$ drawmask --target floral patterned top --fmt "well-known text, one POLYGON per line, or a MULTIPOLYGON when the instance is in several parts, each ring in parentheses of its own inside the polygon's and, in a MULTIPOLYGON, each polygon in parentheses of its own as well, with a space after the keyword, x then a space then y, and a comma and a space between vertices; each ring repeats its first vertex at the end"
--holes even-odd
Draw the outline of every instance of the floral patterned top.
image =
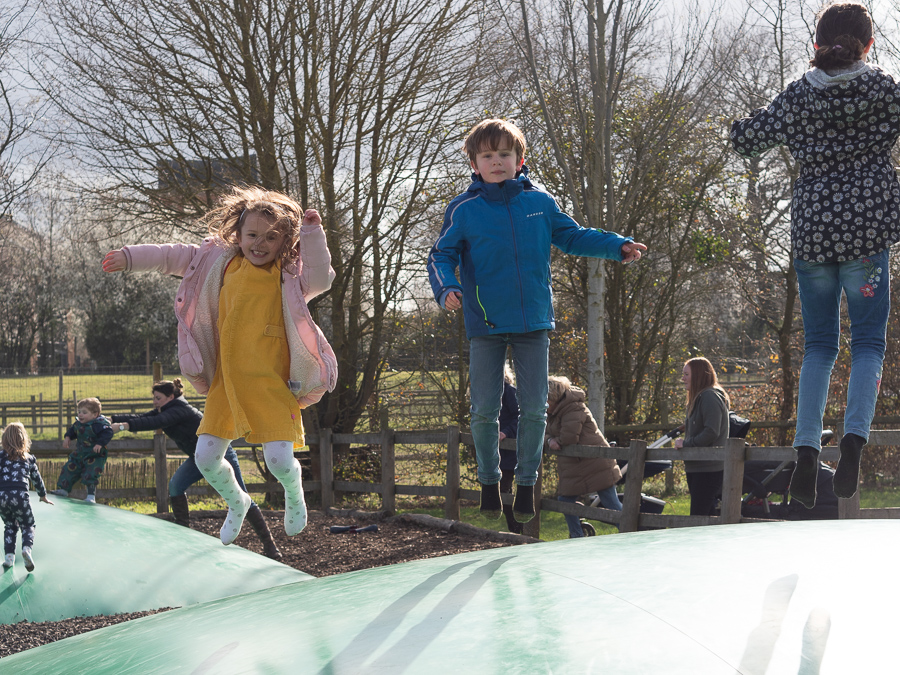
POLYGON ((749 117, 734 121, 731 130, 732 147, 741 155, 754 157, 776 146, 785 145, 800 165, 800 175, 793 188, 791 237, 793 258, 812 262, 843 262, 874 255, 900 239, 900 185, 891 160, 891 149, 900 134, 900 87, 891 75, 876 66, 868 66, 852 79, 834 77, 830 86, 821 87, 811 83, 810 74, 815 73, 820 81, 830 76, 814 69, 789 85, 768 107, 756 110, 749 117))

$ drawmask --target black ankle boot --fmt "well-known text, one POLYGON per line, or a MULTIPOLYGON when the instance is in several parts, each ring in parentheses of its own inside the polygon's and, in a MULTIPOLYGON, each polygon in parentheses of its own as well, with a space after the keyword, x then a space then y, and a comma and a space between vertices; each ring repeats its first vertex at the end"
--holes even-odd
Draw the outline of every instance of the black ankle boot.
POLYGON ((499 483, 495 483, 489 485, 481 484, 481 494, 480 511, 483 516, 489 519, 495 520, 500 518, 502 514, 502 502, 500 492, 499 483))
POLYGON ((185 494, 175 496, 170 496, 169 498, 171 509, 175 524, 190 528, 190 520, 188 500, 185 494))
POLYGON ((526 523, 533 519, 535 515, 534 502, 534 486, 525 486, 517 485, 516 490, 513 507, 513 513, 516 520, 522 523, 526 523))
POLYGON ((276 545, 263 515, 258 505, 253 504, 247 512, 246 519, 250 524, 263 544, 264 550, 263 552, 266 557, 276 560, 281 560, 283 557, 276 545))
POLYGON ((836 496, 840 498, 850 498, 854 496, 858 487, 861 456, 862 449, 866 442, 864 438, 852 433, 846 433, 840 441, 841 456, 833 480, 833 485, 836 496))
POLYGON ((817 493, 816 486, 818 471, 818 459, 819 451, 809 446, 797 446, 798 459, 790 482, 790 496, 808 509, 812 509, 815 505, 817 493))

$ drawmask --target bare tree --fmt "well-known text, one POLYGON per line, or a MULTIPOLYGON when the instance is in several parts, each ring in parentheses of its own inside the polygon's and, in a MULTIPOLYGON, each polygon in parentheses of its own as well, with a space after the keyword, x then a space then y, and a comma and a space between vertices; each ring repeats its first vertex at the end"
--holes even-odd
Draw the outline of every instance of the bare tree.
POLYGON ((44 101, 29 94, 27 82, 23 81, 24 70, 23 63, 27 37, 34 28, 33 13, 26 1, 17 6, 4 4, 0 9, 0 216, 11 216, 13 204, 25 194, 53 153, 53 143, 40 141, 36 133, 38 124, 44 111, 44 101))
MULTIPOLYGON (((684 306, 688 289, 696 302, 701 296, 698 276, 690 287, 691 273, 704 270, 714 260, 699 261, 693 254, 694 231, 701 227, 717 233, 719 225, 710 205, 710 192, 720 181, 725 149, 710 117, 716 70, 704 45, 712 26, 710 17, 694 10, 688 23, 673 27, 663 40, 652 28, 661 4, 656 0, 618 0, 583 2, 560 0, 542 14, 543 22, 536 30, 529 22, 535 19, 525 2, 518 2, 522 25, 512 31, 522 35, 522 52, 535 102, 522 101, 522 112, 542 128, 549 157, 558 169, 540 173, 543 180, 559 188, 559 194, 581 225, 620 232, 652 245, 648 259, 628 269, 591 260, 570 287, 583 296, 588 328, 587 382, 595 417, 605 419, 605 403, 612 403, 616 422, 632 421, 643 384, 651 380, 660 396, 669 373, 679 312, 684 306)), ((650 416, 658 415, 658 402, 647 409, 650 416)), ((572 262, 572 270, 582 270, 583 263, 572 262)))
POLYGON ((74 124, 69 140, 101 178, 95 182, 132 213, 154 222, 140 237, 161 231, 160 224, 192 230, 193 217, 203 214, 224 183, 254 183, 286 192, 323 211, 336 279, 330 293, 318 298, 312 309, 331 340, 339 361, 339 385, 317 407, 317 422, 341 432, 352 430, 378 385, 382 363, 390 350, 390 335, 384 328, 388 309, 405 298, 410 276, 422 266, 410 246, 410 235, 434 217, 444 193, 441 177, 448 155, 461 134, 459 107, 468 95, 476 52, 470 47, 475 37, 467 0, 423 4, 409 0, 235 0, 161 0, 66 0, 55 4, 55 41, 46 45, 47 66, 42 73, 49 95, 74 124))

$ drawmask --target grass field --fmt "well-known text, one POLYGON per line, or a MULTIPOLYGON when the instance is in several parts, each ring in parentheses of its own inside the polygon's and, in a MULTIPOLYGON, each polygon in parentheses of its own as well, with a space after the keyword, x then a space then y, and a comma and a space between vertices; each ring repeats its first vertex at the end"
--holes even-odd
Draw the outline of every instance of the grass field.
MULTIPOLYGON (((73 400, 73 395, 79 399, 89 397, 96 397, 102 399, 134 399, 138 398, 151 399, 152 376, 147 374, 100 374, 63 375, 62 380, 63 400, 68 401, 73 400)), ((36 400, 57 401, 59 397, 60 383, 60 376, 25 376, 0 378, 0 402, 15 402, 30 401, 33 395, 36 400)), ((164 378, 177 377, 177 373, 163 374, 164 378)))

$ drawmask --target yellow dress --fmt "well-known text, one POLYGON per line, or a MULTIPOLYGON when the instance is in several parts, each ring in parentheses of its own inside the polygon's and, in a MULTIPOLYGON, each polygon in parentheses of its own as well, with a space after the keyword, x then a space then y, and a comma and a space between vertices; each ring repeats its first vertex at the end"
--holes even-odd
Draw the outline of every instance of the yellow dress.
POLYGON ((283 319, 280 265, 276 263, 258 267, 239 254, 231 261, 225 273, 219 299, 219 314, 217 326, 219 339, 216 370, 207 398, 204 414, 198 432, 228 439, 244 437, 250 442, 293 441, 296 447, 303 445, 303 429, 299 404, 288 387, 290 357, 283 319))

